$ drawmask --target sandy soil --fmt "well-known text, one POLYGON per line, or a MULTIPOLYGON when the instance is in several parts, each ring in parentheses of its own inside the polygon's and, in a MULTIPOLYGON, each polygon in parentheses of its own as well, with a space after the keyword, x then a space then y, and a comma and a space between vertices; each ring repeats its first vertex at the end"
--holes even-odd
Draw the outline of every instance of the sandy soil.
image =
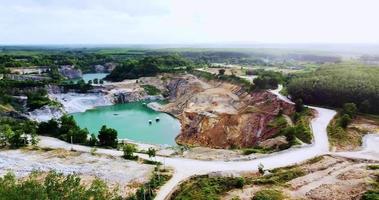
POLYGON ((364 160, 355 160, 332 156, 323 156, 321 160, 314 162, 308 161, 298 166, 305 171, 306 175, 292 180, 282 185, 273 186, 253 185, 245 186, 242 190, 240 189, 230 191, 221 199, 229 200, 234 197, 238 197, 243 200, 247 200, 252 198, 256 192, 262 189, 277 189, 283 191, 286 196, 290 199, 306 199, 329 200, 339 200, 360 199, 361 195, 368 189, 371 176, 378 172, 378 170, 368 170, 367 166, 371 164, 377 164, 377 163, 364 160))
POLYGON ((27 176, 30 172, 35 171, 47 172, 53 170, 67 175, 73 173, 78 174, 84 181, 93 179, 97 177, 105 181, 112 187, 118 185, 121 191, 124 195, 139 185, 147 181, 152 173, 154 166, 150 165, 140 164, 136 162, 126 160, 119 157, 115 157, 106 155, 91 155, 90 153, 74 152, 61 149, 51 150, 39 150, 24 149, 20 150, 8 150, 0 151, 0 176, 12 171, 19 178, 27 176))
POLYGON ((239 66, 234 66, 232 67, 213 67, 198 69, 196 70, 205 71, 214 74, 219 74, 219 70, 222 69, 226 70, 225 71, 224 75, 231 75, 233 74, 237 76, 241 76, 245 75, 245 71, 240 69, 242 68, 239 66))
POLYGON ((249 160, 254 159, 262 155, 258 154, 252 154, 247 156, 243 155, 241 151, 236 150, 216 149, 209 148, 203 147, 194 147, 184 152, 180 157, 191 159, 204 160, 221 160, 228 161, 245 160, 249 160))

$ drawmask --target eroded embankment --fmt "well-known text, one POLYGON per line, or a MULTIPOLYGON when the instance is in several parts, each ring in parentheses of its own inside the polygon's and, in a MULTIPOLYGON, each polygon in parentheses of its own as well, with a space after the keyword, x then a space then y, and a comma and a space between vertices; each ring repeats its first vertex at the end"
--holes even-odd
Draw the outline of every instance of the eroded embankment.
POLYGON ((293 105, 281 100, 275 95, 266 91, 260 91, 249 93, 239 86, 223 82, 211 81, 204 81, 192 75, 183 75, 172 79, 167 86, 171 103, 164 106, 162 110, 173 114, 177 116, 181 122, 182 126, 181 132, 177 139, 180 144, 218 148, 248 147, 255 146, 278 133, 278 128, 274 126, 270 126, 276 119, 282 115, 292 115, 295 111, 293 105))

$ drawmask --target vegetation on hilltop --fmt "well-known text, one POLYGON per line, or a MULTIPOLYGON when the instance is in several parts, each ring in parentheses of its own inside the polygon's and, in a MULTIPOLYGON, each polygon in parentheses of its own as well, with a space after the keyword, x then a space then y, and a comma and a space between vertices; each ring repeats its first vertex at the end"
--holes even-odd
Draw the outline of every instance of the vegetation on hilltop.
POLYGON ((156 56, 146 57, 139 60, 128 60, 122 63, 113 70, 105 79, 112 81, 121 81, 125 79, 136 79, 142 77, 150 76, 154 76, 160 72, 168 72, 175 71, 176 68, 185 68, 190 65, 189 61, 179 56, 173 55, 167 56, 156 56))
POLYGON ((35 145, 38 142, 36 136, 36 127, 37 127, 36 123, 28 120, 11 118, 12 117, 0 117, 0 148, 8 147, 13 148, 17 148, 25 146, 29 144, 35 145), (29 138, 25 135, 29 134, 31 137, 29 138))
POLYGON ((284 77, 281 72, 276 72, 267 70, 257 69, 259 70, 254 70, 252 74, 250 75, 254 75, 258 76, 253 81, 255 90, 256 89, 275 89, 279 86, 277 85, 283 83, 284 79, 284 77))
POLYGON ((359 111, 366 113, 379 114, 379 88, 379 67, 371 67, 354 64, 349 64, 345 63, 343 64, 339 64, 324 66, 313 72, 293 77, 288 83, 287 90, 293 99, 302 99, 307 104, 311 104, 336 107, 342 107, 343 104, 350 102, 355 103, 358 107, 359 111))
POLYGON ((82 129, 78 126, 76 122, 72 116, 64 115, 58 120, 52 119, 46 122, 42 122, 38 125, 37 134, 41 135, 45 135, 55 137, 71 143, 75 143, 84 144, 87 142, 87 137, 89 133, 87 129, 82 129))

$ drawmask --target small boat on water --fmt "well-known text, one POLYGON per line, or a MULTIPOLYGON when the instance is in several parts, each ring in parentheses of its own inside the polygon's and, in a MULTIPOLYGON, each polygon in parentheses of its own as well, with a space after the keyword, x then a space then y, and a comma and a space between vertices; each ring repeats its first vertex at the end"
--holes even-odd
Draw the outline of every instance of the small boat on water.
POLYGON ((150 123, 148 124, 152 124, 152 120, 147 121, 150 123))
POLYGON ((156 117, 155 121, 158 122, 160 121, 160 118, 158 117, 156 117))

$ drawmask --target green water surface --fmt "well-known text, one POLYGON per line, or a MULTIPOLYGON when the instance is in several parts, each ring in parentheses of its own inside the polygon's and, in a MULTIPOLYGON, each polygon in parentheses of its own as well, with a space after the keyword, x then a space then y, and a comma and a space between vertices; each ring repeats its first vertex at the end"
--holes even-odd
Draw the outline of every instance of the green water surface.
POLYGON ((177 119, 168 114, 155 111, 143 105, 143 102, 137 102, 133 103, 119 104, 95 108, 82 113, 76 113, 72 114, 78 125, 82 128, 87 128, 89 132, 97 135, 102 125, 113 128, 117 130, 119 139, 129 139, 138 142, 154 144, 160 144, 175 145, 175 137, 180 133, 180 124, 177 119), (159 116, 159 123, 155 120, 159 116), (149 120, 152 120, 152 124, 149 124, 149 120))

